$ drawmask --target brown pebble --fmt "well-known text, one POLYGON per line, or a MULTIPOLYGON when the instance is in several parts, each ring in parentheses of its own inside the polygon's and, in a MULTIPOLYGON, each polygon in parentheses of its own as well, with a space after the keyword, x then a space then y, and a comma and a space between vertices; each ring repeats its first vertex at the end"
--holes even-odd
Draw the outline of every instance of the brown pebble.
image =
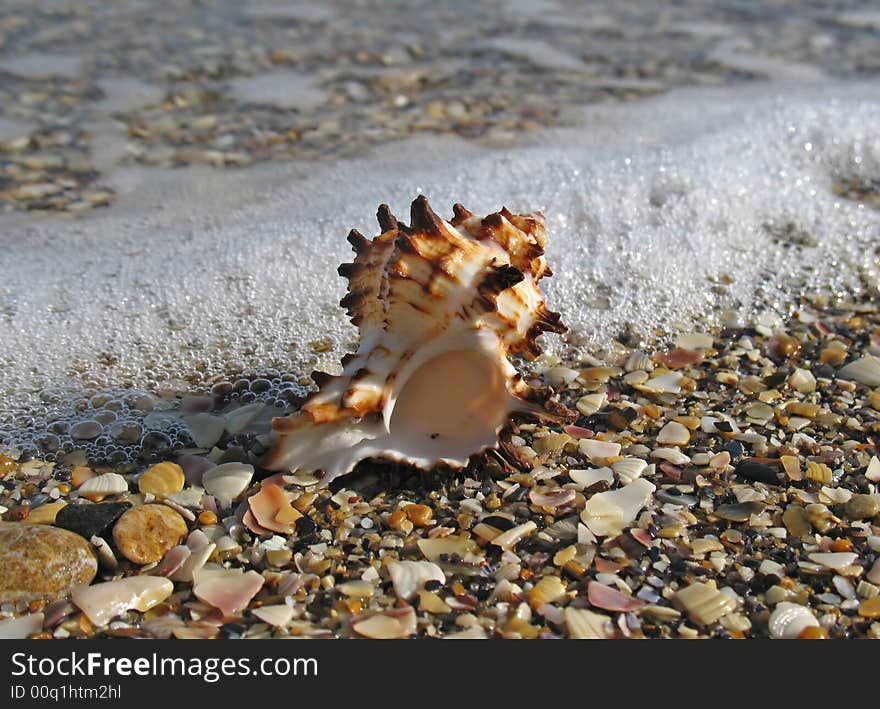
POLYGON ((831 550, 834 552, 851 552, 853 545, 851 540, 847 538, 838 538, 833 541, 831 545, 831 550))
POLYGON ((113 529, 113 540, 121 554, 131 561, 138 564, 146 564, 158 561, 173 547, 178 544, 187 531, 186 523, 178 512, 164 505, 150 504, 129 509, 119 518, 113 529))
POLYGON ((6 511, 3 516, 3 520, 9 522, 19 522, 25 520, 28 516, 30 512, 30 507, 27 505, 20 505, 11 508, 6 511))
POLYGON ((810 626, 803 630, 798 637, 800 639, 807 639, 811 640, 828 639, 828 634, 826 630, 819 626, 810 626))
POLYGON ((787 358, 795 357, 798 353, 800 349, 800 343, 796 338, 786 334, 780 334, 770 340, 769 342, 774 352, 779 356, 787 358))
POLYGON ((858 614, 863 617, 870 618, 880 618, 880 595, 861 601, 858 610, 858 614))
POLYGON ((393 529, 400 531, 402 527, 402 522, 407 519, 407 514, 401 509, 395 509, 389 516, 388 521, 388 525, 393 529))
POLYGON ((198 523, 203 526, 208 526, 217 524, 218 520, 217 515, 213 512, 209 510, 206 510, 199 513, 198 518, 198 523))
POLYGON ((405 510, 407 518, 415 525, 421 527, 427 526, 431 523, 433 515, 433 511, 429 506, 420 504, 406 506, 405 510))
POLYGON ((870 519, 880 514, 880 500, 876 496, 864 494, 854 494, 846 504, 845 510, 848 517, 854 520, 861 520, 870 519))

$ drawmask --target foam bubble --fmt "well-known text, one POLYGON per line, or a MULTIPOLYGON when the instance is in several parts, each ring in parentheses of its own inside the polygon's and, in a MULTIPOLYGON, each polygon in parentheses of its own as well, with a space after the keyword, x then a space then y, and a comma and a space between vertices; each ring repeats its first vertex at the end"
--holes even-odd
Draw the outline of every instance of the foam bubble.
MULTIPOLYGON (((333 369, 357 336, 337 304, 345 289, 335 267, 352 256, 344 236, 351 227, 376 234, 373 213, 382 201, 403 217, 416 194, 425 193, 442 216, 458 200, 474 212, 542 210, 548 217, 548 260, 555 274, 545 285, 549 301, 573 330, 567 341, 545 336, 549 350, 576 355, 607 345, 625 332, 635 340, 696 323, 713 324, 725 308, 736 308, 746 317, 761 307, 783 309, 800 293, 852 293, 861 287, 860 275, 875 267, 879 213, 833 193, 835 179, 880 180, 880 87, 856 83, 842 86, 816 85, 785 89, 772 85, 720 90, 683 90, 635 104, 585 109, 576 116, 579 126, 545 133, 514 149, 492 152, 452 138, 429 138, 396 144, 371 157, 325 166, 277 165, 220 173, 202 167, 178 171, 120 167, 108 177, 121 201, 106 211, 72 221, 7 214, 0 222, 7 236, 0 287, 0 363, 4 371, 0 402, 0 440, 11 440, 24 428, 58 451, 77 443, 70 430, 84 421, 96 421, 101 430, 85 444, 120 454, 129 444, 114 434, 127 426, 148 436, 147 413, 131 403, 137 396, 163 401, 163 392, 212 391, 219 396, 284 404, 297 399, 312 368, 333 369), (95 418, 110 409, 116 418, 95 418)), ((174 445, 185 444, 184 432, 156 431, 174 445)))

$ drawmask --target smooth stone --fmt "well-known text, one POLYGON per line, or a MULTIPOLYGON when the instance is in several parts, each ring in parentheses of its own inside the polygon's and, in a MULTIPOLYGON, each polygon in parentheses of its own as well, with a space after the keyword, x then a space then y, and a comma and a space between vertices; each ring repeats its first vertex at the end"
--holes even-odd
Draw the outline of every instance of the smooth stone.
POLYGON ((0 523, 0 603, 30 602, 40 600, 51 600, 67 596, 76 585, 91 583, 97 572, 97 560, 90 544, 81 537, 69 531, 48 526, 11 523, 0 523))
POLYGON ((142 565, 158 561, 187 534, 187 526, 182 516, 168 506, 159 504, 149 504, 130 509, 121 516, 113 528, 113 540, 120 553, 132 562, 142 565))
POLYGON ((755 461, 744 459, 737 464, 734 471, 736 475, 749 480, 762 482, 772 485, 779 485, 779 470, 775 466, 771 466, 755 461))
POLYGON ((752 514, 757 514, 764 510, 764 505, 755 501, 748 501, 750 502, 720 505, 714 512, 715 515, 726 520, 736 522, 747 522, 752 514))
POLYGON ((123 514, 132 506, 130 502, 102 502, 104 503, 81 504, 70 504, 58 511, 55 520, 55 526, 75 533, 88 540, 95 536, 102 536, 116 521, 123 514))
POLYGON ((863 520, 870 519, 880 514, 880 500, 876 495, 858 494, 854 494, 846 504, 845 510, 848 517, 855 520, 863 520))

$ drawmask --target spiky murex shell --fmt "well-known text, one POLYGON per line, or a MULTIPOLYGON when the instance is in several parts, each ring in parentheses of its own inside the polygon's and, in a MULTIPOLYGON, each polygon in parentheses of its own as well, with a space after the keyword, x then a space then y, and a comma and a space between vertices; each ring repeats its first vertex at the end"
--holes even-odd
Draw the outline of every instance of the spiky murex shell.
MULTIPOLYGON (((549 310, 537 285, 542 277, 551 275, 544 256, 545 230, 542 213, 514 215, 505 209, 480 219, 456 203, 452 220, 444 222, 431 209, 425 196, 420 196, 412 203, 410 225, 399 222, 383 204, 376 215, 383 233, 370 240, 354 230, 347 236, 356 254, 354 262, 342 264, 337 272, 348 279, 348 291, 341 302, 361 335, 357 351, 342 357, 343 374, 312 373, 318 388, 295 414, 272 421, 279 438, 264 463, 269 469, 322 470, 325 482, 348 472, 363 458, 388 458, 426 468, 440 462, 461 467, 471 455, 497 444, 497 435, 510 414, 519 411, 554 418, 564 406, 547 406, 549 390, 529 387, 507 357, 516 354, 531 360, 542 351, 535 339, 543 332, 566 332, 558 314, 549 310), (406 416, 396 427, 405 431, 396 437, 392 427, 396 404, 415 373, 427 399, 448 397, 441 382, 425 383, 433 374, 422 366, 430 362, 442 377, 448 367, 449 387, 459 386, 463 409, 467 409, 472 389, 480 407, 470 412, 459 436, 441 421, 435 434, 419 430, 410 410, 419 403, 407 397, 406 416), (485 423, 487 429, 474 437, 475 450, 466 450, 472 430, 485 423), (482 410, 488 412, 486 422, 480 420, 482 410)), ((433 401, 425 401, 425 419, 443 412, 430 412, 433 401)))

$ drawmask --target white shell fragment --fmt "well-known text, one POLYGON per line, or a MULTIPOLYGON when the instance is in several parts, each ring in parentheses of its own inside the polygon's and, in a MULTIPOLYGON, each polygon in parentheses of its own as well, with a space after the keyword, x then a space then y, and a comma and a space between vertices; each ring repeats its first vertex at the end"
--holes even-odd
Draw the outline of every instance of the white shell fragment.
POLYGON ((171 573, 170 577, 173 581, 182 582, 192 582, 194 573, 201 569, 212 555, 217 545, 213 542, 200 530, 196 529, 187 537, 186 548, 189 552, 178 567, 171 573))
POLYGON ((614 635, 609 630, 610 623, 608 617, 590 610, 566 607, 563 612, 565 625, 571 639, 608 639, 614 635))
POLYGON ((591 460, 600 460, 612 457, 619 456, 621 449, 621 444, 614 442, 604 441, 596 439, 581 439, 578 444, 579 451, 591 460))
POLYGON ((611 467, 616 474, 620 477, 622 482, 629 483, 642 475, 648 466, 647 462, 640 458, 628 457, 614 462, 611 467))
POLYGON ((254 473, 254 466, 236 462, 228 462, 214 467, 204 473, 202 482, 206 492, 215 497, 222 507, 227 507, 246 490, 250 483, 254 473))
POLYGON ((132 576, 118 580, 78 587, 72 593, 71 600, 86 614, 91 622, 97 626, 105 625, 113 618, 131 609, 143 612, 148 610, 168 598, 173 591, 173 583, 169 579, 158 576, 132 576))
POLYGON ((203 568, 193 573, 193 593, 202 601, 221 610, 224 615, 232 615, 244 609, 264 584, 264 577, 252 569, 243 574, 241 569, 210 568, 203 568))
POLYGON ((865 477, 874 482, 880 482, 880 458, 873 456, 870 461, 865 472, 865 477))
POLYGON ((388 563, 388 569, 397 597, 407 600, 414 596, 416 592, 423 588, 427 581, 436 580, 445 584, 446 578, 444 572, 434 563, 427 561, 398 561, 388 563))
POLYGON ((611 468, 605 467, 600 468, 584 469, 571 469, 568 473, 571 480, 584 488, 588 488, 600 482, 605 482, 611 485, 615 479, 611 468))
POLYGON ((563 405, 547 403, 551 391, 534 389, 526 383, 508 358, 513 353, 532 359, 542 352, 535 339, 542 331, 565 332, 557 313, 548 311, 537 282, 550 273, 543 255, 545 232, 541 213, 516 215, 505 209, 481 219, 457 204, 451 222, 440 219, 422 195, 412 203, 410 226, 399 222, 383 204, 378 211, 381 234, 371 240, 353 230, 348 238, 356 253, 355 262, 341 265, 338 272, 349 279, 348 293, 341 302, 361 334, 358 350, 344 357, 342 375, 312 373, 318 387, 296 414, 272 421, 279 438, 263 465, 274 470, 322 471, 324 484, 351 471, 360 460, 373 457, 403 462, 426 469, 439 463, 462 468, 471 456, 498 445, 498 434, 514 411, 554 419, 571 414, 563 405))
POLYGON ((718 590, 714 582, 704 583, 696 582, 676 592, 673 598, 673 602, 684 611, 696 623, 703 626, 712 624, 728 613, 735 609, 736 603, 730 596, 718 590))
POLYGON ((24 639, 33 634, 42 631, 44 620, 44 614, 41 612, 24 615, 16 618, 0 621, 0 640, 7 640, 24 639))
POLYGON ((294 614, 294 608, 285 604, 271 605, 263 606, 252 611, 253 615, 266 623, 275 627, 284 627, 288 625, 292 619, 294 614))
POLYGON ((439 562, 442 555, 446 555, 450 556, 456 554, 462 558, 466 557, 469 553, 473 552, 477 547, 476 543, 471 539, 458 537, 447 537, 443 538, 427 538, 419 539, 417 543, 419 549, 428 561, 439 562))
POLYGON ((814 552, 809 555, 810 560, 820 565, 830 569, 839 570, 847 567, 853 565, 858 558, 858 554, 851 552, 814 552))
POLYGON ((880 357, 869 355, 865 355, 859 359, 849 363, 841 368, 838 372, 838 376, 844 379, 849 379, 868 386, 875 387, 880 386, 880 357))
POLYGON ((78 489, 79 494, 86 497, 97 496, 107 496, 127 492, 129 488, 128 481, 120 474, 110 472, 87 479, 78 489))
POLYGON ((581 514, 581 519, 594 535, 605 536, 619 533, 636 518, 640 511, 648 502, 655 489, 654 485, 646 480, 639 478, 624 487, 611 491, 595 494, 591 496, 581 514))
POLYGON ((183 416, 183 421, 187 427, 196 446, 200 448, 211 448, 222 436, 226 427, 226 422, 224 418, 207 413, 199 413, 190 415, 183 416))
POLYGON ((808 607, 798 604, 784 601, 777 604, 768 621, 768 625, 770 637, 776 639, 789 639, 798 638, 807 627, 820 627, 819 622, 808 607))
POLYGON ((417 621, 415 612, 412 607, 408 606, 406 608, 374 613, 352 620, 352 629, 361 636, 373 639, 393 639, 404 638, 414 634, 417 629, 417 621))

